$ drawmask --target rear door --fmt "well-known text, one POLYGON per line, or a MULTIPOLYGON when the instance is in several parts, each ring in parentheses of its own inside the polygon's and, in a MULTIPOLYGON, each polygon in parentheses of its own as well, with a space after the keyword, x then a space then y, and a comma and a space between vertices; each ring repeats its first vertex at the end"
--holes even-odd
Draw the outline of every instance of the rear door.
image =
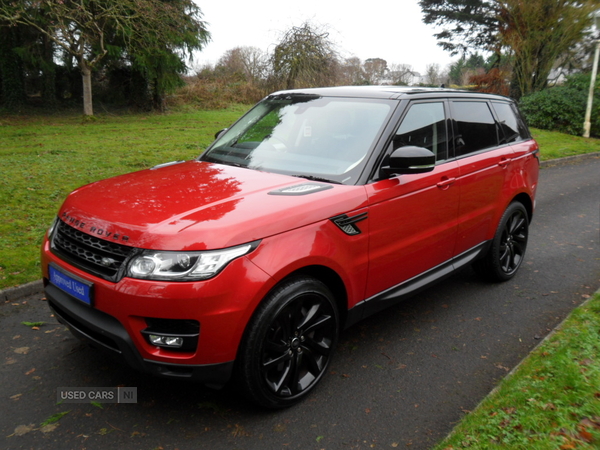
POLYGON ((500 144, 498 125, 487 101, 474 99, 459 99, 450 102, 454 132, 454 147, 458 165, 459 175, 457 186, 460 190, 460 204, 458 214, 458 233, 454 254, 459 255, 492 238, 498 217, 502 212, 501 199, 505 196, 503 191, 509 188, 507 183, 514 154, 512 147, 506 143, 500 144))

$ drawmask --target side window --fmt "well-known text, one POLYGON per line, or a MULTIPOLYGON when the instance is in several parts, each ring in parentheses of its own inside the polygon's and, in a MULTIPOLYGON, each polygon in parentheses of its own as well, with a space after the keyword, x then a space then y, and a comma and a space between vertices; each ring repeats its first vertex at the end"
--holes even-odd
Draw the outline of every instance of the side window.
POLYGON ((444 105, 441 101, 434 103, 425 103, 413 104, 404 118, 394 138, 393 144, 395 149, 405 146, 415 146, 427 148, 436 155, 436 161, 442 161, 448 158, 447 145, 446 119, 444 109, 444 105))
POLYGON ((455 152, 457 157, 465 155, 498 145, 498 137, 496 123, 487 103, 488 102, 464 101, 454 101, 452 104, 452 110, 455 126, 455 152))
POLYGON ((509 103, 493 102, 493 107, 499 119, 501 131, 504 135, 501 139, 501 143, 508 143, 527 139, 528 135, 527 129, 509 103))

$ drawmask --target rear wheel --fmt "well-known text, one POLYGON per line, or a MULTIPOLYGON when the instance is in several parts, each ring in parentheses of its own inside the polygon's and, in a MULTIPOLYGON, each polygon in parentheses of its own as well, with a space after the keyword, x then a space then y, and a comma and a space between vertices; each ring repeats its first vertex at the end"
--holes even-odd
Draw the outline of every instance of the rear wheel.
POLYGON ((317 385, 329 366, 338 335, 339 329, 338 312, 332 295, 328 288, 320 281, 310 277, 297 277, 284 282, 272 291, 258 309, 249 325, 240 348, 237 371, 238 382, 245 396, 257 404, 271 408, 279 408, 293 405, 305 397, 317 385))
POLYGON ((505 281, 510 279, 515 275, 523 261, 527 245, 528 237, 528 226, 529 222, 527 212, 524 206, 518 202, 513 202, 506 210, 501 219, 490 248, 484 258, 474 263, 474 267, 477 272, 490 281, 505 281))

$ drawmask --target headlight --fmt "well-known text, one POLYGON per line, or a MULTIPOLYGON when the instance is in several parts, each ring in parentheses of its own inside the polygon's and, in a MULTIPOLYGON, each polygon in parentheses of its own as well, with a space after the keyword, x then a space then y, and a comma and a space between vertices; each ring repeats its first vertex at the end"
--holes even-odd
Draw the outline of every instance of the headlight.
POLYGON ((214 276, 231 261, 252 251, 259 243, 253 243, 221 250, 201 252, 188 252, 154 251, 147 250, 132 259, 129 265, 128 276, 141 279, 181 281, 191 281, 208 279, 214 276))

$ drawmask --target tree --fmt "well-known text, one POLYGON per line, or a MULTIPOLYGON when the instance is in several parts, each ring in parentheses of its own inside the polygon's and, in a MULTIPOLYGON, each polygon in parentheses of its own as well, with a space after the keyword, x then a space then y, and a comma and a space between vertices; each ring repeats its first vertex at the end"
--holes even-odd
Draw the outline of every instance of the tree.
POLYGON ((428 64, 426 67, 425 78, 424 83, 430 86, 438 86, 443 84, 444 75, 441 70, 440 65, 436 63, 432 64, 428 64))
POLYGON ((425 23, 444 27, 443 31, 436 34, 439 45, 455 54, 460 53, 464 55, 478 49, 488 51, 497 55, 495 68, 499 68, 501 61, 500 55, 504 52, 512 59, 513 65, 512 95, 518 99, 522 95, 545 88, 551 69, 566 52, 582 40, 591 21, 590 14, 597 6, 599 0, 420 0, 425 23))
POLYGON ((597 6, 597 2, 589 0, 528 0, 527 2, 519 0, 498 0, 503 10, 499 17, 500 25, 500 38, 503 46, 507 47, 514 58, 513 73, 512 95, 516 98, 544 89, 547 85, 550 73, 561 56, 565 54, 575 45, 583 40, 585 32, 591 22, 591 14, 597 6))
POLYGON ((420 0, 419 4, 422 10, 424 23, 443 27, 442 31, 434 35, 438 40, 438 44, 453 55, 470 53, 474 49, 494 50, 498 45, 498 19, 500 12, 500 6, 496 0, 420 0))
POLYGON ((15 109, 25 103, 26 96, 23 75, 23 62, 14 49, 22 44, 22 32, 24 27, 6 27, 0 27, 0 99, 8 108, 15 109))
POLYGON ((366 80, 368 84, 375 85, 381 84, 381 83, 386 77, 388 73, 388 64, 386 60, 379 58, 370 58, 364 61, 363 67, 364 75, 366 80))
MULTIPOLYGON (((155 109, 164 110, 166 93, 184 85, 180 75, 185 74, 188 68, 184 61, 186 56, 191 59, 193 51, 202 49, 205 44, 210 40, 210 34, 206 28, 206 24, 201 20, 202 14, 199 8, 193 0, 144 0, 149 2, 145 7, 154 7, 154 11, 142 10, 141 20, 133 24, 138 28, 136 39, 130 39, 125 35, 125 41, 122 47, 130 56, 133 61, 134 69, 144 74, 149 81, 152 91, 153 105, 155 109)), ((144 5, 139 5, 134 1, 138 8, 144 8, 144 5)))
POLYGON ((329 34, 307 22, 299 27, 293 27, 285 33, 280 43, 275 47, 272 59, 272 64, 275 77, 288 89, 299 87, 311 87, 329 85, 334 80, 338 61, 337 54, 332 43, 329 39, 329 34))
POLYGON ((361 85, 368 84, 365 78, 365 74, 363 68, 362 61, 357 57, 349 57, 351 58, 346 58, 340 66, 339 71, 339 80, 342 84, 347 85, 361 85))
POLYGON ((413 80, 416 74, 411 65, 405 64, 392 64, 388 72, 388 77, 392 85, 405 86, 409 85, 413 80))
POLYGON ((451 83, 464 86, 469 84, 471 77, 480 75, 487 69, 485 59, 478 53, 473 53, 468 58, 464 56, 458 60, 450 64, 449 71, 449 79, 451 83))
POLYGON ((0 21, 12 24, 20 24, 34 28, 51 40, 65 53, 75 59, 82 75, 84 104, 84 115, 93 115, 91 73, 109 53, 114 55, 128 52, 144 64, 148 71, 158 83, 165 82, 165 64, 174 71, 181 70, 181 60, 176 51, 188 52, 194 49, 199 49, 210 39, 199 9, 191 0, 64 0, 40 0, 35 2, 13 2, 1 1, 0 6, 0 21))
POLYGON ((216 65, 215 69, 221 69, 225 70, 227 74, 238 74, 244 78, 248 82, 253 83, 265 78, 268 70, 268 58, 263 51, 256 47, 248 46, 236 47, 227 51, 219 60, 216 65))

